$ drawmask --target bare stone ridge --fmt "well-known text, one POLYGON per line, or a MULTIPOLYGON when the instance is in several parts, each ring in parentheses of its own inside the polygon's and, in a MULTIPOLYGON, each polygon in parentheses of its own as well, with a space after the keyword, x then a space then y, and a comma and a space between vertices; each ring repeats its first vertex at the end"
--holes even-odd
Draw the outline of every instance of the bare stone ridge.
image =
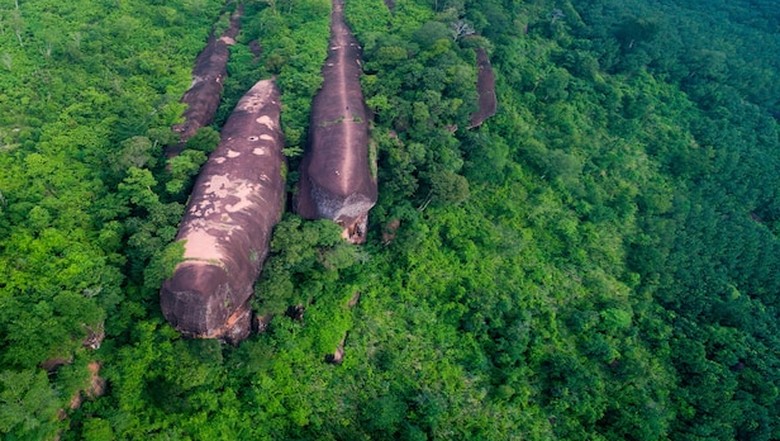
POLYGON ((176 240, 184 242, 184 261, 177 266, 171 279, 164 282, 161 291, 161 308, 166 319, 178 330, 188 337, 218 338, 235 343, 247 337, 253 325, 249 303, 255 282, 267 253, 272 229, 281 217, 285 198, 282 170, 284 159, 281 152, 284 142, 279 122, 280 114, 279 92, 272 79, 257 83, 240 101, 222 130, 221 142, 204 166, 196 182, 176 240))
POLYGON ((495 76, 486 51, 482 48, 476 48, 478 75, 477 80, 478 102, 478 108, 476 112, 471 115, 470 128, 474 128, 479 126, 486 120, 496 114, 497 105, 497 101, 495 89, 495 76))
POLYGON ((182 152, 187 141, 194 136, 199 129, 212 123, 220 102, 223 90, 223 83, 227 73, 227 64, 229 57, 229 47, 234 44, 240 28, 240 20, 243 10, 240 5, 231 17, 229 28, 220 36, 211 35, 206 46, 197 58, 192 73, 192 84, 180 101, 188 106, 183 115, 185 121, 174 126, 173 130, 179 134, 179 143, 168 147, 166 151, 166 156, 171 157, 176 156, 182 152))
POLYGON ((322 218, 332 219, 345 228, 344 236, 352 242, 359 243, 364 241, 368 212, 377 200, 377 183, 369 164, 368 146, 369 142, 368 113, 365 106, 360 83, 362 70, 360 65, 361 49, 357 41, 350 32, 344 19, 343 0, 334 0, 331 21, 331 34, 329 54, 322 71, 324 84, 313 101, 309 141, 309 147, 302 161, 299 188, 295 200, 295 211, 303 217, 311 219, 322 218))

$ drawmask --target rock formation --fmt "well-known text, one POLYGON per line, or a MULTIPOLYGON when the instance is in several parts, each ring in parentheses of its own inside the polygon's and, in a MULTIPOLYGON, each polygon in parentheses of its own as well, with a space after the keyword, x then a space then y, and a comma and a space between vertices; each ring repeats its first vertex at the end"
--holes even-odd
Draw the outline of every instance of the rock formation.
POLYGON ((174 132, 179 133, 179 143, 166 148, 166 157, 177 156, 184 148, 187 141, 201 128, 211 124, 220 103, 223 90, 223 81, 227 74, 227 64, 229 57, 229 47, 233 45, 240 29, 240 20, 243 9, 240 5, 231 17, 229 28, 218 38, 211 34, 206 46, 197 58, 192 73, 192 84, 180 101, 188 106, 183 115, 185 121, 173 127, 174 132))
POLYGON ((323 360, 327 363, 338 365, 342 364, 345 354, 345 346, 346 340, 348 336, 348 331, 338 345, 332 354, 327 354, 323 360))
POLYGON ((483 122, 496 113, 497 105, 497 100, 495 90, 495 76, 486 51, 482 48, 476 48, 478 73, 477 80, 478 104, 478 110, 471 115, 470 128, 474 128, 480 126, 483 122))
POLYGON ((280 114, 279 92, 272 79, 257 83, 240 101, 223 128, 220 144, 203 168, 196 182, 177 237, 184 245, 184 260, 176 268, 172 277, 163 284, 161 291, 161 308, 166 319, 178 330, 187 336, 203 338, 218 338, 235 343, 247 337, 252 327, 250 300, 255 282, 267 253, 272 229, 281 217, 285 198, 283 173, 284 159, 281 152, 284 144, 279 122, 280 114))
POLYGON ((105 379, 100 376, 101 365, 100 362, 93 361, 88 364, 88 369, 90 373, 90 384, 86 389, 77 391, 75 393, 71 398, 69 405, 69 410, 75 410, 80 408, 85 399, 93 400, 101 396, 105 393, 107 383, 105 379))
POLYGON ((369 161, 368 147, 369 141, 368 117, 360 85, 361 68, 360 64, 361 48, 345 23, 343 11, 343 0, 334 0, 331 21, 331 34, 329 55, 322 70, 324 82, 313 102, 310 132, 309 147, 302 161, 300 182, 295 201, 295 211, 303 217, 311 219, 320 218, 332 219, 345 228, 344 237, 355 243, 362 243, 365 239, 368 210, 375 204, 377 196, 377 183, 369 161))

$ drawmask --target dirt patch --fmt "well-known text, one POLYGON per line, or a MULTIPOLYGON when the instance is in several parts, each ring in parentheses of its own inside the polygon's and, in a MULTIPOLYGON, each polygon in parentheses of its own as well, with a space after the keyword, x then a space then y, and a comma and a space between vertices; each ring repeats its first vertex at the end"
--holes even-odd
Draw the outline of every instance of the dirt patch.
POLYGON ((234 44, 240 29, 240 19, 244 9, 240 5, 231 17, 229 28, 220 36, 211 35, 206 46, 196 59, 195 66, 192 72, 192 84, 180 101, 188 106, 183 115, 185 121, 174 126, 173 130, 179 134, 179 143, 171 146, 166 147, 166 156, 170 158, 179 155, 184 148, 187 141, 201 128, 211 124, 220 103, 223 90, 223 83, 227 73, 227 64, 229 57, 229 47, 234 44))
POLYGON ((193 190, 177 238, 185 243, 184 261, 178 265, 172 278, 164 282, 161 291, 161 308, 166 319, 187 337, 218 338, 235 343, 247 337, 252 327, 252 318, 249 300, 253 293, 253 286, 267 253, 272 228, 280 219, 284 203, 284 183, 282 177, 283 157, 281 152, 284 142, 279 123, 280 111, 279 91, 271 79, 257 83, 240 101, 222 130, 221 142, 201 171, 193 190))
POLYGON ((333 6, 329 55, 322 70, 323 84, 313 102, 310 128, 309 145, 302 162, 299 189, 294 203, 296 212, 306 219, 325 218, 334 220, 346 229, 345 235, 356 244, 365 240, 365 217, 377 198, 377 183, 371 172, 368 150, 369 139, 368 114, 363 99, 360 82, 362 71, 360 64, 361 48, 345 23, 343 11, 343 0, 333 0, 333 6))
POLYGON ((99 375, 101 367, 100 363, 96 361, 88 363, 88 369, 90 373, 90 384, 87 389, 76 392, 71 399, 69 403, 69 410, 75 410, 79 408, 85 399, 92 400, 101 396, 105 393, 106 387, 106 380, 99 375))
POLYGON ((497 107, 497 101, 495 89, 495 76, 486 51, 482 48, 476 48, 478 74, 477 79, 478 107, 477 111, 471 115, 470 124, 470 128, 474 128, 480 126, 483 122, 496 113, 497 107))
POLYGON ((391 11, 393 11, 395 7, 395 0, 384 0, 384 2, 387 8, 391 11))

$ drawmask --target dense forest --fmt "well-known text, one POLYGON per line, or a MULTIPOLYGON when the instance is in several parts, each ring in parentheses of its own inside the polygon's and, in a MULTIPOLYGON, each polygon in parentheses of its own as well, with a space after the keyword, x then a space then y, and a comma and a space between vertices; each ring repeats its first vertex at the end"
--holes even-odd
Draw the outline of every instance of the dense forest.
POLYGON ((277 226, 252 305, 266 328, 238 345, 182 338, 161 316, 158 289, 182 256, 173 241, 195 175, 218 141, 220 129, 242 95, 260 79, 275 78, 281 91, 288 191, 294 192, 309 130, 310 111, 328 49, 331 0, 243 0, 242 28, 231 53, 221 106, 213 126, 201 129, 178 157, 166 159, 162 149, 178 141, 171 127, 180 122, 194 61, 210 35, 226 30, 237 0, 0 0, 0 432, 3 440, 554 440, 780 440, 780 129, 780 4, 770 0, 698 1, 688 0, 346 0, 346 19, 363 48, 363 93, 371 113, 372 159, 376 159, 379 194, 364 246, 348 244, 334 222, 304 220, 288 212, 277 226), (468 129, 477 102, 475 49, 485 49, 495 70, 499 111, 479 127, 468 129), (341 364, 329 363, 338 347, 344 347, 341 364))

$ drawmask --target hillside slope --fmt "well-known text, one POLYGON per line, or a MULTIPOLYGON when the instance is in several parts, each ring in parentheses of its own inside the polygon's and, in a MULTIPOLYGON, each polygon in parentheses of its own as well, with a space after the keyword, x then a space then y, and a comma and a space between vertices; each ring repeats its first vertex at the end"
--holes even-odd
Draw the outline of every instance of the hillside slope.
MULTIPOLYGON (((4 438, 45 439, 62 429, 62 440, 147 439, 552 440, 780 440, 780 369, 777 295, 780 290, 780 140, 776 115, 777 7, 771 2, 608 1, 396 0, 391 11, 382 0, 345 0, 346 20, 363 48, 362 92, 374 117, 372 134, 378 149, 379 194, 362 248, 343 243, 336 224, 285 215, 275 230, 253 308, 275 316, 263 332, 233 348, 214 341, 186 340, 162 319, 156 289, 178 260, 172 242, 183 207, 165 187, 174 172, 149 159, 161 137, 183 110, 176 102, 189 84, 191 63, 202 46, 221 5, 209 1, 146 5, 128 0, 103 6, 31 0, 20 3, 23 26, 3 9, 0 68, 15 73, 0 75, 3 148, 0 154, 0 428, 4 438), (475 44, 487 51, 495 72, 499 111, 478 128, 466 130, 477 101, 475 44), (90 359, 100 359, 108 393, 59 419, 72 390, 87 387, 90 359), (97 323, 105 317, 107 338, 96 353, 81 349, 84 322, 97 323), (37 365, 50 355, 74 353, 74 360, 51 377, 37 365), (43 29, 70 29, 74 22, 81 36, 63 30, 48 59, 43 29), (452 29, 466 21, 482 39, 463 42, 452 29), (341 366, 324 363, 348 331, 341 366), (306 305, 304 314, 283 315, 288 305, 306 305)), ((282 124, 292 165, 299 159, 328 46, 329 0, 245 1, 245 20, 231 57, 220 122, 257 77, 275 73, 282 93, 282 124), (256 61, 248 46, 255 39, 264 49, 256 61)), ((299 176, 290 172, 288 190, 299 176)))

